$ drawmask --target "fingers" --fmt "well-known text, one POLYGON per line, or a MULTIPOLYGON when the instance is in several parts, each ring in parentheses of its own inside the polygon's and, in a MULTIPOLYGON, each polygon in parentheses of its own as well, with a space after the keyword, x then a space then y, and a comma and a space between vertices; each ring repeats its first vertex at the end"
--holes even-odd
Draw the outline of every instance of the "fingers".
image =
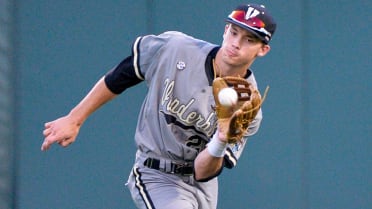
POLYGON ((46 138, 43 143, 41 147, 41 150, 44 151, 48 150, 50 147, 54 142, 53 141, 48 139, 49 138, 46 138))
POLYGON ((52 144, 57 143, 63 147, 66 147, 73 143, 74 139, 72 138, 66 138, 60 139, 54 135, 50 135, 46 138, 45 138, 43 143, 41 147, 42 152, 43 151, 47 151, 50 148, 52 144))
POLYGON ((65 138, 67 139, 63 139, 63 140, 58 142, 58 144, 62 146, 62 147, 66 147, 73 143, 74 140, 70 138, 65 138))
POLYGON ((52 132, 52 129, 51 124, 53 123, 49 122, 44 124, 44 129, 43 133, 44 137, 44 142, 42 143, 41 150, 44 151, 48 150, 49 149, 51 144, 53 143, 51 139, 50 139, 52 135, 51 136, 52 132))
POLYGON ((61 145, 62 147, 66 147, 71 144, 74 140, 74 138, 73 137, 69 137, 62 131, 57 128, 57 130, 54 126, 53 122, 48 122, 50 123, 45 123, 45 129, 43 130, 44 140, 41 146, 41 150, 44 151, 48 150, 52 145, 52 144, 57 143, 61 145))
POLYGON ((48 122, 44 124, 44 127, 47 128, 51 127, 52 123, 53 122, 48 122))
POLYGON ((42 142, 41 150, 44 151, 48 150, 52 144, 59 141, 58 137, 56 136, 55 132, 53 132, 52 128, 47 128, 49 129, 45 129, 43 132, 45 138, 43 144, 42 142))
POLYGON ((41 150, 44 151, 48 150, 52 144, 56 141, 57 141, 57 138, 54 136, 56 135, 54 131, 53 130, 53 122, 48 122, 44 124, 44 129, 43 133, 44 137, 44 142, 42 143, 41 150))
POLYGON ((52 129, 51 128, 48 128, 44 129, 43 133, 44 137, 48 137, 52 132, 52 129))

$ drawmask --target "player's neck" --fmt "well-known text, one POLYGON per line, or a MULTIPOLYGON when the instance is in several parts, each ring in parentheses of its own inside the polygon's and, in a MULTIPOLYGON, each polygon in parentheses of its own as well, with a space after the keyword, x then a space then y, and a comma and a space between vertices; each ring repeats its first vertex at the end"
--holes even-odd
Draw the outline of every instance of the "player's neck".
POLYGON ((221 57, 218 56, 218 52, 217 55, 213 61, 213 66, 215 74, 215 76, 219 77, 230 76, 245 77, 245 76, 249 67, 248 65, 235 67, 223 61, 221 57))

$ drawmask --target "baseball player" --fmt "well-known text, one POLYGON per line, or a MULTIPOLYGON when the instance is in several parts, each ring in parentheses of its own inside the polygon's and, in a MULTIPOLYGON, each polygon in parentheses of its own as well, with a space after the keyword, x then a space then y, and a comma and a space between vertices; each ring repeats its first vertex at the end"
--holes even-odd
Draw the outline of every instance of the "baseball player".
POLYGON ((131 55, 103 76, 80 103, 71 110, 67 115, 45 124, 43 134, 45 138, 40 150, 47 151, 54 142, 64 147, 74 142, 83 123, 98 108, 130 87, 145 81, 149 91, 144 99, 139 115, 135 136, 137 148, 134 165, 126 184, 137 207, 141 209, 217 209, 218 185, 218 176, 224 168, 231 168, 235 167, 248 138, 258 131, 262 118, 260 106, 253 102, 238 111, 228 115, 228 119, 223 122, 216 113, 216 98, 213 91, 214 79, 228 77, 242 78, 257 90, 257 83, 250 67, 256 58, 265 56, 270 50, 269 44, 277 24, 264 6, 255 4, 239 5, 227 18, 223 36, 223 43, 219 46, 189 36, 180 32, 170 31, 157 35, 139 36, 134 42, 131 55), (235 130, 231 131, 232 123, 252 116, 243 132, 235 130), (231 134, 242 133, 237 141, 231 141, 231 134), (254 114, 247 108, 253 105, 257 107, 254 114), (243 116, 236 116, 243 112, 248 113, 243 116))

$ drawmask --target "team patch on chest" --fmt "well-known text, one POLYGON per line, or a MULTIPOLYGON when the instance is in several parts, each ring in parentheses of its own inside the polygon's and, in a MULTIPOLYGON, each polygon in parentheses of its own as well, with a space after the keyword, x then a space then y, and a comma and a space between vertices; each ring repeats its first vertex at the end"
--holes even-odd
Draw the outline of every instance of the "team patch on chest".
POLYGON ((176 68, 179 70, 184 70, 186 67, 186 63, 183 61, 178 61, 176 64, 176 68))

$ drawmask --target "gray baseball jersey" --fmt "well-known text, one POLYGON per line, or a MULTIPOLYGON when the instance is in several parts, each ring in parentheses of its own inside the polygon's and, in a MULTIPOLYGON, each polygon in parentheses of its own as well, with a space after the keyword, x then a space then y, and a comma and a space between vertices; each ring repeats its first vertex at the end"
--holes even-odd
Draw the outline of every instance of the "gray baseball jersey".
MULTIPOLYGON (((208 209, 216 208, 217 202, 217 178, 212 177, 203 181, 194 181, 192 173, 193 162, 199 152, 204 149, 216 129, 216 117, 213 109, 214 101, 211 85, 215 75, 213 69, 212 62, 218 50, 219 46, 194 38, 179 32, 172 31, 161 34, 157 36, 153 35, 138 37, 133 44, 132 55, 128 57, 112 70, 105 75, 105 82, 111 91, 118 94, 130 87, 142 81, 146 82, 148 89, 147 95, 142 105, 135 134, 135 138, 138 149, 134 167, 128 181, 128 186, 131 191, 133 199, 139 208, 199 208, 208 209)), ((244 148, 247 137, 256 133, 260 125, 262 115, 261 110, 250 126, 246 136, 241 144, 230 145, 225 154, 224 167, 231 168, 235 166, 244 148)), ((253 73, 248 68, 246 80, 257 86, 253 73)))

